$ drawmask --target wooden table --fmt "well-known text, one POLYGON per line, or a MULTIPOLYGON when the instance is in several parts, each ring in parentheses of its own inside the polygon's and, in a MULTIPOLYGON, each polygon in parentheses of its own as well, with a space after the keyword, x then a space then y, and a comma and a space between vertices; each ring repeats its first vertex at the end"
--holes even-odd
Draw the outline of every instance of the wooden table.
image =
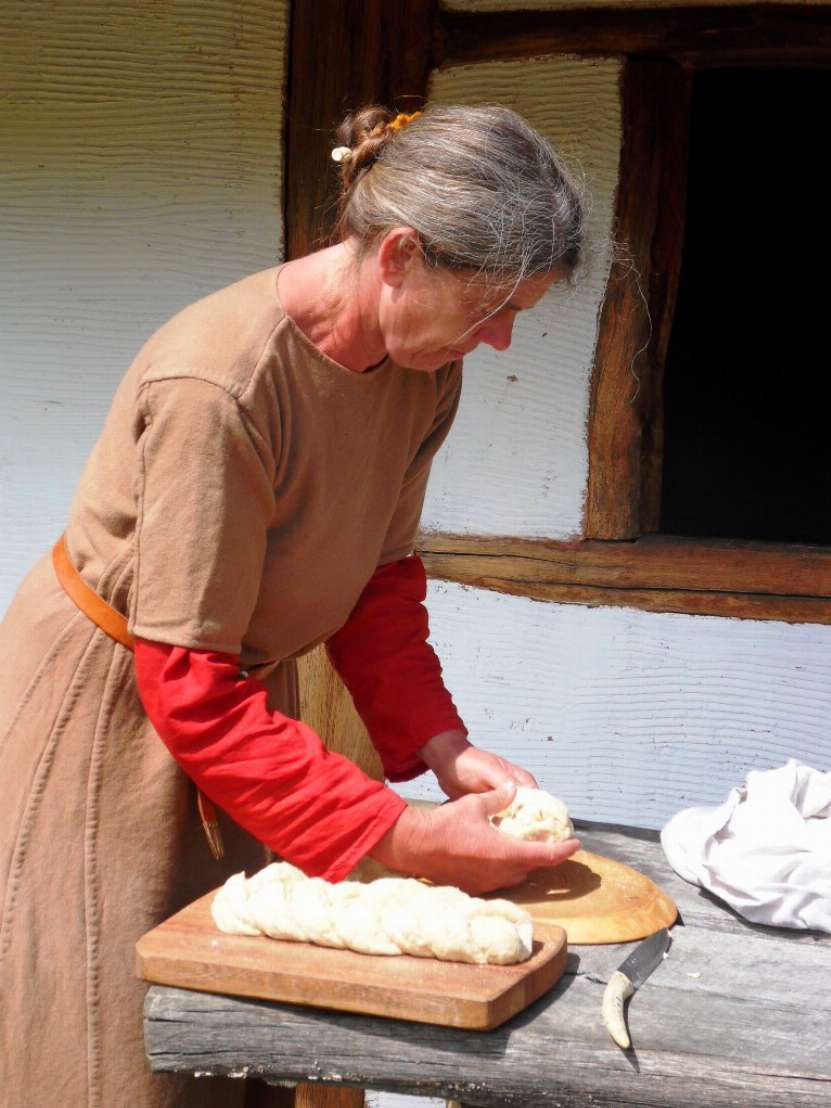
POLYGON ((149 991, 145 1011, 145 1043, 153 1070, 209 1073, 248 1072, 282 1084, 317 1082, 461 1100, 470 1104, 654 1106, 760 1106, 831 1105, 831 935, 764 928, 746 923, 715 899, 680 880, 668 866, 654 832, 577 823, 586 849, 620 860, 646 873, 676 899, 683 922, 675 926, 669 957, 630 1002, 628 1018, 634 1049, 625 1054, 612 1043, 599 1018, 604 981, 635 945, 572 947, 564 978, 547 996, 500 1028, 485 1034, 153 986, 149 991))

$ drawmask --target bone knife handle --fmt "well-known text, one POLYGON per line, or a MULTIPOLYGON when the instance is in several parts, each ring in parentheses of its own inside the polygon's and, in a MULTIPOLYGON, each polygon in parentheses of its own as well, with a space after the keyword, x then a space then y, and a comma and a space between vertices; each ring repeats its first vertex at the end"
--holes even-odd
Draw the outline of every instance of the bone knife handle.
POLYGON ((613 973, 605 989, 602 1002, 602 1016, 604 1024, 615 1043, 623 1049, 629 1049, 631 1042, 625 1021, 623 1009, 624 1001, 633 994, 634 990, 632 983, 623 973, 618 970, 613 973))

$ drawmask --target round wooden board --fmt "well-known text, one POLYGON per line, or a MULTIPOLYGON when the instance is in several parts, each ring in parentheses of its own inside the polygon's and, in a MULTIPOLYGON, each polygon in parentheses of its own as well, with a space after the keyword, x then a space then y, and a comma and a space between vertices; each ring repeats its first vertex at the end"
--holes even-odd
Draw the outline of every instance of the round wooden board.
POLYGON ((625 942, 640 939, 674 923, 678 913, 674 901, 644 875, 625 864, 582 850, 557 867, 538 871, 522 886, 494 894, 523 906, 532 917, 536 930, 542 931, 550 924, 566 929, 569 944, 599 944, 625 942))

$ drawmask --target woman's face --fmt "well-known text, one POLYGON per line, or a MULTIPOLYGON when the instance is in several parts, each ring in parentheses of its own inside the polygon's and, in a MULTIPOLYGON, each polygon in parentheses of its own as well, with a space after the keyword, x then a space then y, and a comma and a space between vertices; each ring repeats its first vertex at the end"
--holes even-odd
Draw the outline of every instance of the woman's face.
POLYGON ((379 317, 387 351, 397 364, 416 370, 435 371, 450 361, 470 353, 483 343, 499 351, 507 350, 511 342, 513 325, 517 312, 534 307, 558 278, 558 274, 547 274, 526 279, 518 285, 498 285, 483 278, 449 271, 428 269, 419 258, 407 271, 405 279, 396 287, 385 287, 381 300, 379 317))

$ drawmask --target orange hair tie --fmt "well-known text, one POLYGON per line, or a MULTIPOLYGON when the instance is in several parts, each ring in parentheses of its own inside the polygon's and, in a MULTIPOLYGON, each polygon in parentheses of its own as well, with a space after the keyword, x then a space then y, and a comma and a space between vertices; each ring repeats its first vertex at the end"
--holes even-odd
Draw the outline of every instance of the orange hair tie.
POLYGON ((387 129, 397 132, 401 131, 413 121, 422 115, 422 111, 417 111, 411 114, 398 113, 392 121, 387 124, 387 129))

